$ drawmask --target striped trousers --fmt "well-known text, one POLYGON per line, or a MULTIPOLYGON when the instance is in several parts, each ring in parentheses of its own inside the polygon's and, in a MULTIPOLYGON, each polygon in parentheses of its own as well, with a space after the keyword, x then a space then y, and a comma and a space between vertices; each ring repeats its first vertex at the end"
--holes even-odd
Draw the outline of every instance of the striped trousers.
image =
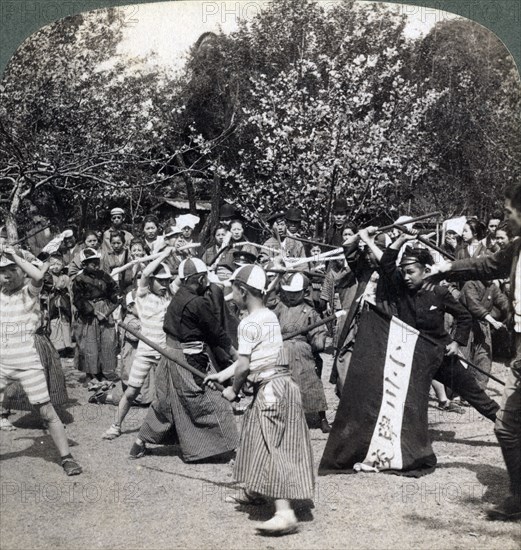
POLYGON ((234 474, 237 481, 244 483, 248 492, 256 492, 273 499, 312 499, 314 492, 314 482, 313 459, 310 438, 303 410, 299 388, 289 375, 273 379, 259 388, 250 407, 246 412, 242 428, 240 444, 235 465, 234 474))

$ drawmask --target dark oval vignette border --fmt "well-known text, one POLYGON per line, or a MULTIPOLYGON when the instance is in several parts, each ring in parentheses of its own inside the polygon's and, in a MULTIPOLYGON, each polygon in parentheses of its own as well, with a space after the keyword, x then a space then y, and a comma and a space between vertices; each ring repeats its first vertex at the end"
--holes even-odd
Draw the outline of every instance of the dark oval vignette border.
MULTIPOLYGON (((13 54, 23 41, 40 28, 56 20, 78 13, 107 7, 128 6, 150 3, 158 3, 158 0, 143 0, 136 2, 129 0, 5 0, 0 3, 0 71, 3 72, 13 54)), ((511 53, 519 70, 521 63, 521 35, 518 30, 521 20, 521 2, 517 0, 408 0, 403 2, 398 0, 388 0, 384 3, 396 3, 426 9, 425 16, 435 17, 435 10, 441 10, 456 14, 479 23, 497 35, 511 53)))

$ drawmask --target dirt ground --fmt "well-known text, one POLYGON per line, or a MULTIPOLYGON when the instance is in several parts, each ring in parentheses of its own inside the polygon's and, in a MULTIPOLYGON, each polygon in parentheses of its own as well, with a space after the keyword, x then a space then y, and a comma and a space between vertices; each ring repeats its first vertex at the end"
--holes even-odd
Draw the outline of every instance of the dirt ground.
MULTIPOLYGON (((315 503, 302 503, 296 512, 301 521, 299 533, 281 538, 265 537, 256 534, 255 523, 270 518, 271 510, 266 507, 239 506, 226 503, 225 497, 236 492, 230 464, 224 463, 186 464, 180 459, 178 447, 155 447, 152 454, 134 462, 126 457, 146 410, 133 408, 120 439, 110 442, 101 440, 101 435, 114 419, 114 406, 87 404, 88 393, 69 360, 64 360, 71 404, 67 408, 67 434, 73 446, 72 452, 84 467, 84 475, 69 478, 64 475, 49 436, 40 428, 37 418, 26 412, 17 412, 12 418, 18 430, 0 434, 0 478, 1 484, 0 547, 4 550, 26 548, 112 548, 116 549, 149 548, 231 549, 412 548, 479 548, 508 550, 521 547, 521 523, 488 522, 483 515, 484 507, 501 501, 507 490, 507 476, 491 423, 470 408, 462 415, 443 413, 430 405, 430 430, 439 464, 434 473, 419 479, 379 474, 338 475, 318 478, 315 503)), ((317 469, 327 438, 320 430, 314 429, 311 434, 317 469)), ((331 385, 325 382, 329 407, 328 418, 333 420, 337 404, 331 385)), ((332 358, 326 356, 323 380, 328 380, 332 358)), ((503 378, 507 372, 502 364, 494 364, 494 373, 503 378)), ((500 386, 492 382, 490 392, 495 399, 500 397, 500 386)))

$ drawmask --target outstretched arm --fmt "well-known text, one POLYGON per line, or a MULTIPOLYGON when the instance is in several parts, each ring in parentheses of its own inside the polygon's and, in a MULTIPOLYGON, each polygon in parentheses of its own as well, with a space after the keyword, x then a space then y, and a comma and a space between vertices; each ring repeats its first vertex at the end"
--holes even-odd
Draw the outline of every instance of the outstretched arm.
POLYGON ((43 285, 43 280, 49 264, 46 261, 43 265, 43 269, 40 269, 18 255, 13 247, 0 245, 0 256, 3 255, 8 259, 15 263, 25 274, 33 280, 34 286, 38 287, 43 285))
POLYGON ((148 279, 154 272, 161 263, 163 261, 169 256, 173 249, 172 247, 168 247, 162 251, 161 255, 149 263, 142 272, 141 277, 138 282, 138 286, 142 287, 146 287, 148 284, 148 279))
POLYGON ((359 230, 359 235, 361 240, 365 243, 372 252, 379 263, 384 252, 375 244, 375 238, 378 228, 373 226, 372 226, 359 230))

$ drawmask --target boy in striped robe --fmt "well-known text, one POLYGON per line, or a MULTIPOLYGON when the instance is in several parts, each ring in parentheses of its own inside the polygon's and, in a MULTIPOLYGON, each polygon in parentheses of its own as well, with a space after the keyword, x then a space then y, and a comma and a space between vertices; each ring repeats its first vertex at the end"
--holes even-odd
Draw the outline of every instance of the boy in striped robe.
POLYGON ((39 297, 45 273, 19 256, 11 246, 0 245, 0 401, 2 401, 6 385, 12 381, 19 381, 30 402, 42 417, 61 457, 61 465, 67 475, 76 475, 82 473, 82 468, 72 457, 63 425, 51 403, 44 369, 35 345, 35 334, 41 322, 39 297), (25 283, 24 278, 25 274, 30 278, 29 282, 25 283))
POLYGON ((282 337, 279 323, 275 314, 264 306, 264 295, 267 279, 263 269, 256 265, 246 265, 239 268, 232 276, 233 299, 242 310, 247 309, 248 315, 241 321, 238 331, 238 361, 219 373, 207 376, 204 382, 213 387, 212 380, 222 383, 233 377, 233 384, 224 389, 222 396, 233 403, 247 379, 254 389, 254 400, 245 415, 234 473, 237 481, 244 483, 245 491, 243 496, 232 498, 235 503, 259 504, 269 499, 274 501, 276 515, 256 528, 264 533, 281 535, 293 532, 297 529, 297 520, 290 501, 313 499, 314 482, 312 450, 298 386, 292 379, 287 364, 279 365, 279 355, 282 349, 282 337))

